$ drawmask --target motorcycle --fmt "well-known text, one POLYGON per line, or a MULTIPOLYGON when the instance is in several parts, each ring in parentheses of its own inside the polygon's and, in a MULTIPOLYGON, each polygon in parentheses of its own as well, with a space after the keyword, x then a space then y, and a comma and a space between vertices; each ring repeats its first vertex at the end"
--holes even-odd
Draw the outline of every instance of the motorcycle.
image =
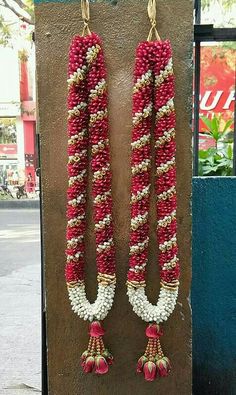
POLYGON ((16 195, 17 199, 20 199, 22 197, 28 198, 27 191, 26 193, 25 186, 23 185, 20 185, 16 186, 17 190, 16 195))
POLYGON ((14 198, 14 197, 11 192, 7 185, 1 184, 0 187, 0 194, 5 197, 7 197, 14 198))

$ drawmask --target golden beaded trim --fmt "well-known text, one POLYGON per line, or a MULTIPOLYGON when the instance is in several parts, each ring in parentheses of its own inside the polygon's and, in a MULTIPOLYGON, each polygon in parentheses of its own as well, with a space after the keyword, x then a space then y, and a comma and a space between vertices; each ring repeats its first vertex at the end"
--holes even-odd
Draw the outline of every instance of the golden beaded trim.
POLYGON ((140 281, 140 282, 132 280, 132 281, 129 280, 126 282, 127 286, 128 287, 133 288, 138 289, 136 288, 146 287, 146 285, 145 281, 140 281))
POLYGON ((172 283, 168 283, 162 280, 160 283, 161 287, 172 291, 176 291, 178 289, 179 285, 179 281, 177 280, 172 283))
POLYGON ((98 273, 97 280, 99 284, 104 285, 108 285, 115 284, 116 282, 116 276, 114 275, 110 275, 103 273, 98 273))
POLYGON ((67 287, 68 289, 73 288, 74 288, 79 285, 79 286, 84 285, 84 280, 79 280, 77 281, 67 282, 67 287))

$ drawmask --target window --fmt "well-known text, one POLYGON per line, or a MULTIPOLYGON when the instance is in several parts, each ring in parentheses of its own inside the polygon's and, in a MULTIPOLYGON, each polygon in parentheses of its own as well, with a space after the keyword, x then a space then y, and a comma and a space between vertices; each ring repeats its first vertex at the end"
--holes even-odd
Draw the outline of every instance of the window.
POLYGON ((236 137, 234 120, 235 116, 235 79, 236 47, 236 28, 216 28, 212 25, 208 25, 200 24, 204 14, 204 7, 208 8, 208 1, 202 2, 202 7, 200 12, 200 2, 195 2, 196 12, 195 19, 198 23, 195 27, 195 65, 194 88, 193 141, 193 156, 194 154, 193 172, 195 176, 229 176, 236 175, 236 146, 235 141, 236 137))
POLYGON ((0 144, 16 144, 16 123, 15 118, 0 118, 0 144))

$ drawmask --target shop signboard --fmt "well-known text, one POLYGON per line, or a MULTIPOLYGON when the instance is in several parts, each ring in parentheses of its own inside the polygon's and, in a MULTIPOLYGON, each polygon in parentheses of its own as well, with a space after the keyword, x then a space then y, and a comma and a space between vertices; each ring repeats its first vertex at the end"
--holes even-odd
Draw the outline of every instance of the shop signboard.
MULTIPOLYGON (((235 88, 235 72, 236 50, 226 46, 217 46, 214 45, 210 46, 201 46, 201 59, 200 94, 200 117, 203 115, 211 119, 214 114, 218 115, 222 114, 222 130, 226 121, 234 118, 235 88)), ((205 133, 206 127, 200 118, 199 132, 200 132, 200 149, 206 149, 214 145, 212 138, 205 133)))
POLYGON ((17 157, 17 144, 0 144, 0 159, 13 159, 17 157))
POLYGON ((0 102, 0 118, 13 117, 20 116, 21 114, 21 107, 19 102, 15 103, 0 102))

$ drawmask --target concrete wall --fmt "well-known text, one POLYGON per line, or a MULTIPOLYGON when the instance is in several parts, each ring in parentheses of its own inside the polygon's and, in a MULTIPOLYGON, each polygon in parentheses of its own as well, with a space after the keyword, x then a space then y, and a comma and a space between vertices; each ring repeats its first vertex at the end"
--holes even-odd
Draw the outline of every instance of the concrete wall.
POLYGON ((210 394, 219 395, 232 395, 236 393, 236 344, 235 327, 236 307, 235 267, 236 253, 235 243, 236 237, 236 178, 220 177, 218 178, 193 178, 193 272, 192 295, 193 323, 193 373, 194 395, 210 394))
MULTIPOLYGON (((125 284, 128 260, 130 165, 131 108, 132 80, 135 48, 138 42, 146 39, 149 27, 146 11, 147 0, 118 0, 116 5, 103 1, 91 5, 92 29, 100 34, 103 38, 109 77, 109 112, 111 127, 111 138, 116 255, 118 284, 114 307, 105 322, 107 332, 105 340, 115 357, 115 363, 108 376, 100 377, 82 375, 79 363, 80 354, 87 346, 87 324, 78 319, 70 310, 64 278, 65 256, 64 258, 66 220, 65 216, 67 180, 66 167, 67 160, 66 113, 67 86, 66 81, 68 45, 73 35, 81 31, 82 26, 81 22, 80 3, 62 2, 55 3, 36 1, 36 29, 39 129, 41 136, 43 199, 44 252, 46 284, 49 379, 49 394, 54 395, 101 394, 125 395, 130 393, 141 394, 180 395, 191 394, 191 315, 188 298, 190 285, 191 267, 190 241, 191 235, 190 201, 191 189, 191 138, 190 121, 191 117, 192 45, 192 0, 158 0, 158 27, 161 37, 170 38, 173 44, 176 84, 178 193, 179 203, 178 213, 180 254, 182 269, 180 295, 176 310, 164 328, 163 346, 166 353, 172 360, 173 370, 169 378, 147 383, 142 377, 136 376, 135 369, 136 360, 143 352, 146 341, 144 334, 145 323, 135 316, 127 300, 125 284)), ((159 282, 155 263, 156 259, 156 246, 154 234, 155 217, 153 212, 150 263, 151 267, 148 274, 148 295, 153 303, 156 300, 159 282)), ((94 247, 87 251, 88 272, 87 279, 88 296, 92 299, 96 296, 94 257, 95 250, 92 227, 90 223, 87 234, 87 244, 94 247)))

